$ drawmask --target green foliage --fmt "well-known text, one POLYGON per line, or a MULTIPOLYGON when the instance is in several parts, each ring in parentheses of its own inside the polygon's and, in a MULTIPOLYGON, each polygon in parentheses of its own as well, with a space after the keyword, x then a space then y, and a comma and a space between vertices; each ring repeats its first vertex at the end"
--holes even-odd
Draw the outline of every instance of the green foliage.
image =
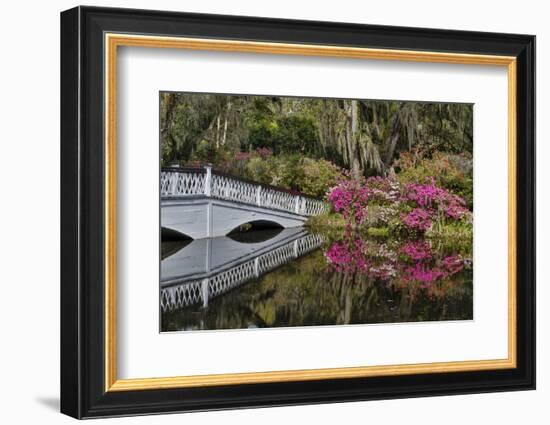
POLYGON ((424 104, 426 110, 423 116, 423 120, 422 127, 420 131, 427 152, 444 151, 450 153, 459 154, 465 152, 472 153, 473 121, 473 110, 471 105, 453 104, 445 104, 438 103, 434 104, 424 104))
POLYGON ((264 96, 243 96, 175 93, 162 93, 160 99, 160 131, 162 164, 185 163, 194 160, 219 160, 217 151, 230 152, 252 152, 261 148, 269 148, 275 156, 296 154, 311 158, 321 158, 348 169, 355 175, 384 175, 389 171, 395 159, 403 152, 421 151, 427 156, 443 151, 452 154, 472 153, 472 106, 464 104, 446 104, 413 102, 299 98, 264 96))
POLYGON ((329 161, 323 160, 316 160, 309 158, 303 158, 300 162, 300 171, 295 173, 297 177, 296 184, 299 187, 301 192, 305 193, 317 198, 325 198, 328 190, 339 182, 343 177, 343 170, 329 161))
POLYGON ((284 152, 301 153, 309 155, 313 154, 317 141, 317 135, 315 125, 310 117, 295 115, 274 117, 273 114, 264 115, 256 113, 247 122, 248 138, 245 142, 244 148, 249 147, 253 149, 262 148, 271 148, 276 155, 284 152))
POLYGON ((346 226, 346 221, 342 215, 334 212, 328 212, 320 215, 308 217, 306 224, 308 227, 314 231, 319 230, 331 229, 338 232, 338 238, 342 237, 341 236, 339 230, 343 232, 346 226))
POLYGON ((275 165, 272 176, 272 185, 294 190, 301 192, 303 189, 299 183, 303 177, 302 157, 298 154, 285 154, 287 155, 274 156, 273 158, 275 165))
MULTIPOLYGON (((258 182, 292 190, 320 199, 325 197, 327 190, 343 178, 343 170, 326 160, 309 158, 296 154, 290 154, 272 155, 270 151, 262 149, 248 153, 241 152, 228 158, 228 155, 209 156, 210 162, 217 168, 230 174, 258 182)), ((198 150, 194 160, 204 164, 203 158, 198 158, 198 150)))
POLYGON ((309 158, 295 155, 283 155, 266 158, 262 158, 258 156, 252 156, 245 167, 245 177, 249 179, 263 183, 298 191, 307 195, 319 198, 324 198, 328 189, 336 184, 343 177, 341 169, 328 161, 309 158))
POLYGON ((367 233, 369 236, 378 237, 385 237, 389 236, 390 233, 390 229, 386 227, 382 227, 378 228, 374 227, 370 227, 372 228, 368 228, 367 233))
POLYGON ((231 154, 228 150, 224 149, 215 149, 212 144, 205 140, 202 140, 197 146, 195 151, 193 155, 193 160, 199 163, 204 164, 218 164, 224 162, 231 154))
POLYGON ((472 174, 473 164, 471 155, 467 154, 451 154, 439 152, 434 152, 431 157, 425 157, 417 153, 412 153, 402 152, 397 160, 394 164, 398 171, 396 177, 402 183, 425 183, 429 178, 434 178, 437 184, 442 187, 463 198, 471 210, 473 206, 473 178, 472 174))
POLYGON ((257 182, 265 184, 272 184, 273 178, 273 174, 274 176, 276 167, 275 161, 268 159, 263 159, 258 156, 253 156, 247 163, 245 167, 245 173, 244 177, 257 182))
POLYGON ((472 253, 473 227, 471 223, 464 221, 446 223, 441 226, 435 226, 426 233, 426 237, 430 239, 433 243, 439 245, 438 249, 453 250, 458 253, 465 256, 471 257, 472 253))

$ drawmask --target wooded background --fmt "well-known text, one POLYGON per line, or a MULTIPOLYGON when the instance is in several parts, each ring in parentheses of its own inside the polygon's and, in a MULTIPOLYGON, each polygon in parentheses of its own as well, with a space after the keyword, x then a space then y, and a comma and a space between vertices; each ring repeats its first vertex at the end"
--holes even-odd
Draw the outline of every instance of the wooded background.
POLYGON ((472 104, 431 103, 394 101, 227 95, 162 92, 160 98, 162 166, 176 163, 182 165, 191 161, 220 163, 239 152, 249 152, 259 149, 269 149, 275 155, 297 154, 311 158, 329 160, 337 166, 346 168, 356 175, 386 174, 392 167, 400 152, 415 151, 423 157, 429 157, 435 152, 472 155, 473 142, 473 108, 472 104))

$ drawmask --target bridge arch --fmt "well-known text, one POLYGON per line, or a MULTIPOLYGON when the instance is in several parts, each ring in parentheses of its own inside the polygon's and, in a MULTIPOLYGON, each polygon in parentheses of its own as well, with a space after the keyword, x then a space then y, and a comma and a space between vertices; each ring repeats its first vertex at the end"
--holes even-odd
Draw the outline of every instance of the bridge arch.
POLYGON ((228 235, 233 230, 246 223, 259 223, 260 225, 279 226, 283 228, 299 227, 304 225, 306 217, 282 211, 270 210, 260 207, 245 205, 223 200, 199 197, 192 199, 176 199, 163 202, 161 210, 161 219, 162 227, 196 239, 228 235))
POLYGON ((275 229, 282 229, 285 227, 276 221, 269 219, 260 219, 258 220, 254 220, 240 224, 228 232, 228 234, 235 233, 242 231, 256 230, 275 229))
POLYGON ((257 229, 301 227, 305 220, 300 217, 289 217, 285 215, 274 214, 270 212, 256 211, 246 208, 227 207, 216 204, 212 208, 212 216, 214 220, 212 224, 212 232, 213 236, 223 236, 228 235, 237 230, 244 225, 250 224, 257 229))
POLYGON ((284 229, 282 226, 276 223, 267 221, 258 221, 250 223, 245 223, 252 226, 242 230, 242 225, 229 232, 226 236, 235 241, 238 242, 247 244, 252 243, 265 242, 274 238, 281 233, 284 229))
POLYGON ((162 240, 171 241, 176 241, 183 240, 181 241, 189 240, 193 240, 194 238, 180 230, 177 230, 173 228, 163 226, 162 228, 161 226, 161 238, 162 240))

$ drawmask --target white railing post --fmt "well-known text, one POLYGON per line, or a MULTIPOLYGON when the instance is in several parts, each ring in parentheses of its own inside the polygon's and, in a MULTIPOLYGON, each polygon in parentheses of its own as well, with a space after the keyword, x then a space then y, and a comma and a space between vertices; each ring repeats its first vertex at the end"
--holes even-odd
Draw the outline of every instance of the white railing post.
POLYGON ((259 276, 259 257, 256 257, 254 260, 254 275, 257 279, 259 276))
POLYGON ((256 205, 261 206, 261 187, 259 184, 256 189, 256 205))
POLYGON ((177 172, 172 172, 174 173, 170 173, 170 180, 169 191, 170 195, 175 196, 176 194, 176 192, 178 177, 179 176, 177 172))
POLYGON ((298 214, 300 213, 300 201, 301 197, 300 196, 296 196, 295 201, 295 213, 298 214))
POLYGON ((212 166, 208 165, 204 167, 206 170, 205 181, 204 186, 205 184, 205 188, 204 190, 205 196, 209 197, 211 196, 212 176, 212 166))
POLYGON ((207 307, 208 305, 209 291, 209 287, 208 282, 209 284, 209 280, 208 278, 204 278, 201 283, 201 289, 203 301, 203 307, 207 307))

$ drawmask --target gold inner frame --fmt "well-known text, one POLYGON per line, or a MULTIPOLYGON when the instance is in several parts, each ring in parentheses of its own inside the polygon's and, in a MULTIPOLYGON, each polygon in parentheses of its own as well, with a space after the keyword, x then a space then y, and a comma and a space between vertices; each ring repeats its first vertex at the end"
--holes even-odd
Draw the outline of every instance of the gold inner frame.
POLYGON ((516 57, 485 55, 382 49, 243 41, 168 37, 106 33, 104 41, 105 51, 105 189, 105 360, 105 391, 121 391, 243 384, 381 376, 491 370, 515 368, 517 364, 516 351, 517 324, 516 319, 516 201, 516 88, 517 82, 516 57), (117 354, 116 293, 116 267, 117 263, 116 248, 116 186, 116 150, 117 50, 119 46, 200 50, 350 58, 400 61, 502 66, 507 68, 508 76, 508 357, 504 359, 444 362, 316 369, 163 377, 118 379, 116 371, 117 354))

